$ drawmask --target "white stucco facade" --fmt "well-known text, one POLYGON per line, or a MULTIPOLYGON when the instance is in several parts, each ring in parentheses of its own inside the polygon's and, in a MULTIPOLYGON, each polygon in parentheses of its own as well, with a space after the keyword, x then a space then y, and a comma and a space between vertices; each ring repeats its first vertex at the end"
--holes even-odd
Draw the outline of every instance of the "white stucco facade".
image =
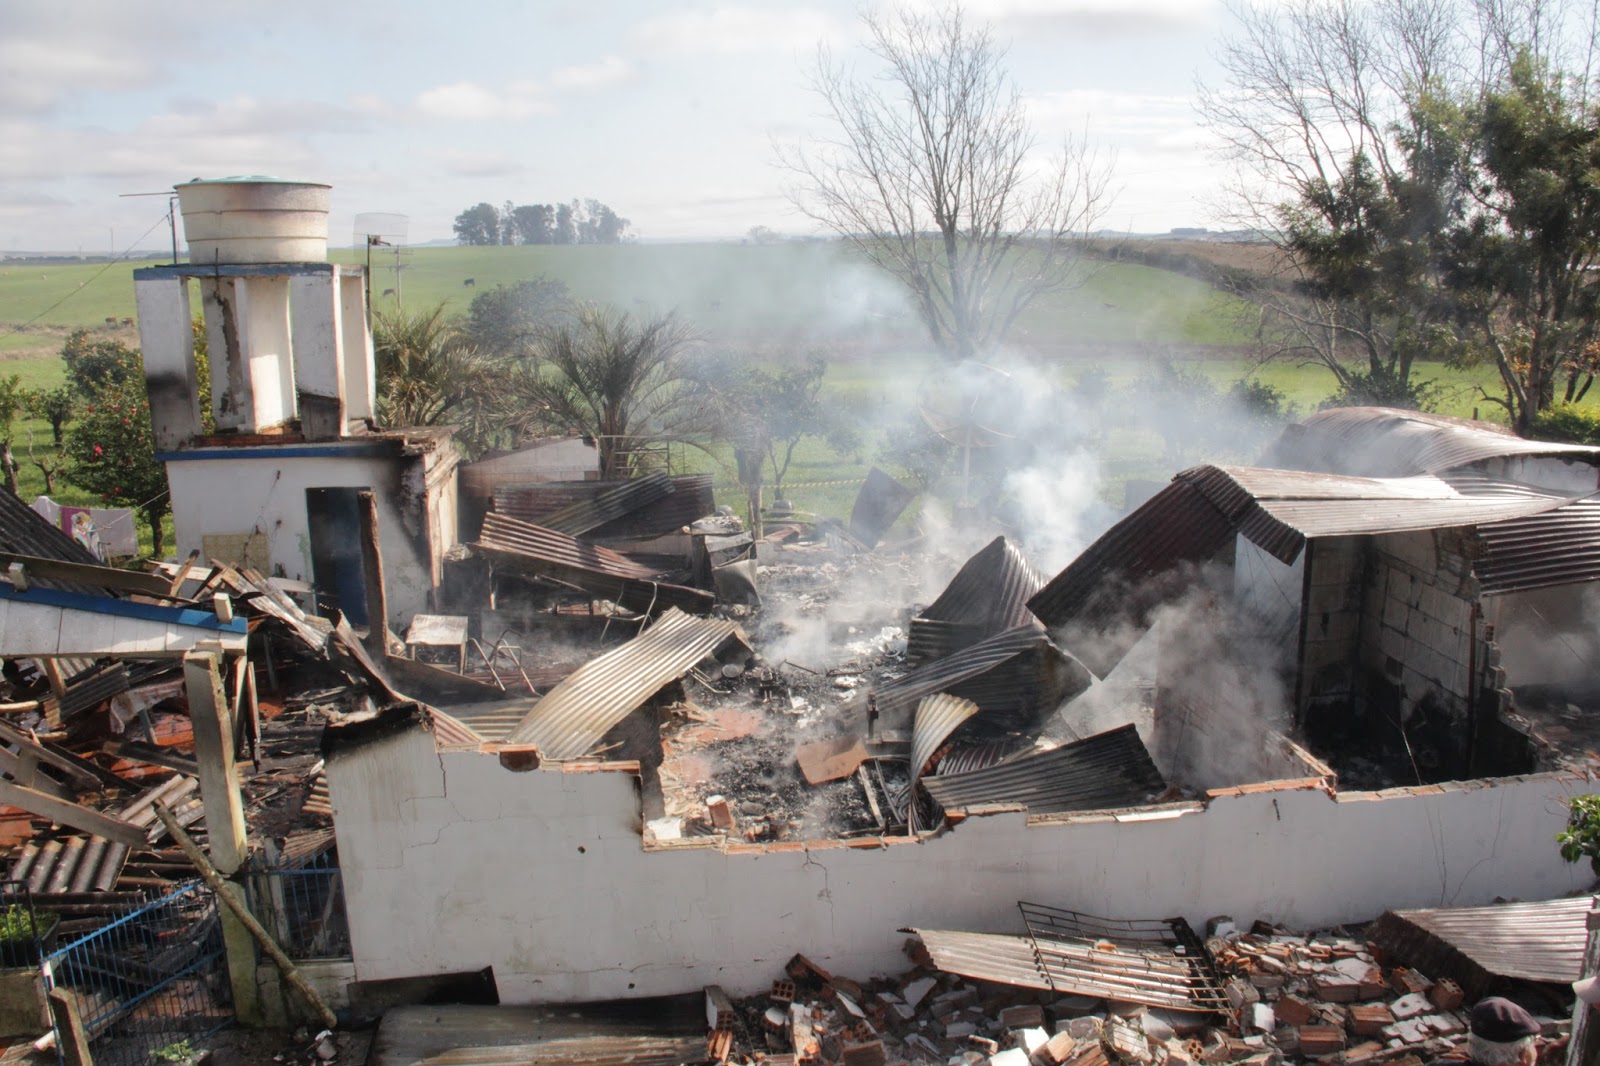
POLYGON ((330 754, 328 771, 358 979, 372 980, 493 968, 503 1002, 574 1001, 683 992, 713 982, 742 993, 766 987, 796 951, 855 978, 906 969, 901 926, 1021 933, 1015 902, 1025 899, 1112 917, 1265 918, 1304 928, 1371 918, 1388 908, 1486 903, 1498 896, 1545 899, 1589 884, 1586 868, 1563 863, 1552 840, 1565 823, 1565 798, 1588 790, 1576 775, 1552 774, 1334 796, 1307 783, 1222 790, 1208 801, 1116 813, 1035 819, 1016 809, 971 816, 935 839, 719 846, 706 840, 643 847, 636 777, 622 768, 506 770, 494 753, 439 750, 421 727, 330 754))
POLYGON ((455 453, 449 453, 441 467, 426 469, 423 458, 397 456, 398 448, 371 442, 308 447, 272 446, 213 450, 217 457, 207 458, 205 450, 166 457, 178 557, 205 546, 205 538, 238 536, 262 539, 270 571, 295 580, 313 581, 311 536, 306 491, 315 488, 370 488, 375 492, 390 625, 401 630, 413 614, 431 610, 431 593, 437 582, 440 556, 455 542, 455 453))

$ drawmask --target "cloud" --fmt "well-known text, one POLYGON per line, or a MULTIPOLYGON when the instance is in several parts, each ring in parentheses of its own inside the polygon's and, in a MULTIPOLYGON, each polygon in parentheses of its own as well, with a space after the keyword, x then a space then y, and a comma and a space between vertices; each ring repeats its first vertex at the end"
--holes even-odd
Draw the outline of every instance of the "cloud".
POLYGON ((627 80, 635 74, 633 66, 619 56, 612 55, 592 64, 563 67, 555 71, 549 79, 552 88, 560 90, 576 90, 600 88, 627 80))
POLYGON ((834 28, 834 19, 824 12, 810 8, 774 9, 728 6, 707 12, 689 11, 658 16, 636 25, 632 35, 635 47, 643 51, 662 51, 682 53, 754 51, 812 46, 834 28))
POLYGON ((553 110, 542 87, 531 81, 512 82, 498 89, 475 82, 464 81, 433 87, 418 94, 415 99, 416 112, 427 118, 466 121, 524 118, 534 114, 547 113, 553 110))
POLYGON ((457 176, 473 178, 502 177, 524 173, 529 169, 526 163, 505 153, 447 150, 436 155, 444 171, 457 176))
POLYGON ((157 80, 157 71, 130 49, 118 48, 115 41, 74 40, 69 34, 55 40, 8 37, 0 40, 0 109, 28 115, 48 111, 68 92, 84 90, 121 90, 145 86, 157 80))
MULTIPOLYGON (((1047 32, 1096 36, 1141 36, 1156 32, 1191 31, 1205 23, 1218 10, 1217 0, 969 0, 964 10, 976 18, 996 23, 1014 32, 1029 33, 1047 32)), ((918 5, 939 10, 943 0, 917 0, 918 5)))

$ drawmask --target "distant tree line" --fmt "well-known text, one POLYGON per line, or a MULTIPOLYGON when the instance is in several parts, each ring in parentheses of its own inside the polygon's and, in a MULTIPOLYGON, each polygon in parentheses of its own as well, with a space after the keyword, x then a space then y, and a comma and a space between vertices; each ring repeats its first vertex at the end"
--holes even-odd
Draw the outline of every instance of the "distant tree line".
POLYGON ((619 244, 631 222, 620 216, 607 205, 595 199, 573 200, 564 203, 515 205, 509 199, 499 208, 485 201, 463 211, 454 219, 454 231, 460 244, 475 246, 529 244, 619 244))

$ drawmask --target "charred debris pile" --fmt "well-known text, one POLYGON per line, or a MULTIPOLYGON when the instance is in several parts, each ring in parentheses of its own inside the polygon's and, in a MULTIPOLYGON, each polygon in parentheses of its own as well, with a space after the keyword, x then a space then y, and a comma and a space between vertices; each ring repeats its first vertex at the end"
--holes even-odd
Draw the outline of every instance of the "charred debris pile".
POLYGON ((1582 948, 1584 900, 1528 905, 1544 923, 1567 917, 1561 941, 1516 944, 1520 980, 1484 971, 1459 951, 1432 952, 1418 937, 1419 924, 1440 918, 1477 929, 1470 952, 1516 943, 1517 935, 1495 919, 1499 908, 1389 913, 1367 927, 1302 933, 1259 922, 1245 929, 1228 918, 1212 918, 1202 939, 1182 920, 1113 922, 1026 903, 1019 905, 1029 932, 1022 937, 906 929, 909 969, 895 977, 860 982, 829 972, 802 955, 794 956, 766 994, 733 1001, 718 986, 706 989, 710 1060, 788 1065, 826 1062, 870 1066, 892 1062, 982 1066, 1200 1066, 1233 1063, 1261 1066, 1314 1061, 1415 1066, 1466 1047, 1470 1004, 1491 992, 1521 1001, 1544 1026, 1544 1036, 1559 1046, 1570 1025, 1570 997, 1558 979, 1577 964, 1563 955, 1582 948))
MULTIPOLYGON (((879 470, 871 472, 848 522, 771 517, 759 542, 710 498, 708 479, 659 475, 622 482, 557 483, 500 489, 476 539, 455 550, 447 564, 445 610, 456 613, 467 630, 464 681, 477 691, 432 700, 444 742, 554 762, 581 759, 637 763, 643 778, 646 837, 656 843, 716 834, 750 843, 936 830, 952 813, 979 803, 1009 803, 1040 814, 1135 806, 1172 793, 1139 736, 1135 705, 1109 730, 1087 730, 1056 713, 1093 684, 1089 671, 1051 638, 1026 604, 1046 583, 1013 543, 999 536, 964 561, 917 529, 884 542, 912 494, 879 470)), ((454 647, 431 656, 441 663, 463 660, 454 647)))

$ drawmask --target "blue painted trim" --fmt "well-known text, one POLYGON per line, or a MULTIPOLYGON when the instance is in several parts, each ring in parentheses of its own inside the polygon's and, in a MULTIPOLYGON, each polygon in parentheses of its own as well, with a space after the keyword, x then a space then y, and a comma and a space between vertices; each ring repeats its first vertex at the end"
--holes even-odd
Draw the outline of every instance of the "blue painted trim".
POLYGON ((155 457, 160 462, 176 462, 197 460, 240 459, 273 460, 309 458, 344 458, 393 457, 400 453, 402 445, 400 441, 382 441, 345 444, 299 445, 261 445, 241 447, 214 447, 157 453, 155 457))
MULTIPOLYGON (((133 275, 135 281, 148 280, 202 278, 274 277, 309 276, 332 276, 336 264, 323 263, 235 264, 216 264, 192 263, 134 268, 133 275)), ((364 274, 364 267, 339 264, 340 276, 359 276, 364 274)))
POLYGON ((112 615, 240 635, 248 633, 245 618, 236 615, 232 622, 222 623, 212 612, 189 608, 170 607, 34 586, 26 592, 18 592, 10 583, 0 582, 0 599, 38 604, 105 615, 112 615))

